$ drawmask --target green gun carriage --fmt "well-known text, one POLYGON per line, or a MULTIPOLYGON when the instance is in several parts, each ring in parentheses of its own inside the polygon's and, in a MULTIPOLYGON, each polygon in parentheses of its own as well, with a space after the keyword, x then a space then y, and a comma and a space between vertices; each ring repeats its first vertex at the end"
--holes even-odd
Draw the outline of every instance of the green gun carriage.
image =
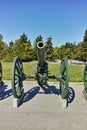
POLYGON ((3 84, 2 77, 2 65, 0 61, 0 85, 3 84))
POLYGON ((23 85, 23 81, 28 78, 30 78, 28 79, 34 78, 41 87, 43 86, 47 86, 47 83, 48 79, 53 78, 53 79, 57 79, 59 82, 60 90, 60 94, 62 98, 63 99, 67 99, 68 94, 69 80, 69 67, 68 60, 65 56, 61 61, 59 74, 57 75, 55 75, 49 76, 48 63, 46 61, 46 44, 41 41, 37 43, 37 57, 38 59, 35 72, 34 76, 28 75, 25 74, 23 69, 23 65, 21 60, 20 57, 16 57, 13 64, 12 77, 12 91, 14 98, 16 98, 20 99, 20 98, 22 95, 24 91, 23 85))
POLYGON ((83 75, 84 87, 83 94, 85 99, 87 100, 87 62, 84 68, 84 77, 83 75))

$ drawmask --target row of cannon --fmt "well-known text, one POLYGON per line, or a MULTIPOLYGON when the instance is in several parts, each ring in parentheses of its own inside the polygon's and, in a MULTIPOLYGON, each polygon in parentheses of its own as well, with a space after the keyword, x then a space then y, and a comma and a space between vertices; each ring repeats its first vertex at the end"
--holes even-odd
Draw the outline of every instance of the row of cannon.
MULTIPOLYGON (((49 78, 53 79, 57 79, 55 80, 59 81, 60 94, 62 99, 67 99, 68 94, 69 82, 70 75, 69 74, 69 65, 67 57, 64 57, 61 61, 59 72, 59 74, 57 75, 51 75, 51 76, 49 75, 48 64, 46 61, 46 44, 41 41, 37 43, 37 55, 38 61, 36 67, 35 74, 33 75, 27 75, 24 73, 22 61, 21 61, 20 57, 17 57, 14 59, 12 71, 12 93, 14 98, 19 99, 21 98, 23 93, 24 93, 23 81, 28 78, 30 79, 32 78, 36 80, 40 87, 44 87, 47 86, 48 82, 47 82, 49 78)), ((86 63, 84 70, 84 79, 83 77, 84 85, 84 91, 83 91, 85 99, 87 100, 87 65, 86 63)), ((0 84, 3 84, 2 79, 2 66, 0 62, 0 84)))

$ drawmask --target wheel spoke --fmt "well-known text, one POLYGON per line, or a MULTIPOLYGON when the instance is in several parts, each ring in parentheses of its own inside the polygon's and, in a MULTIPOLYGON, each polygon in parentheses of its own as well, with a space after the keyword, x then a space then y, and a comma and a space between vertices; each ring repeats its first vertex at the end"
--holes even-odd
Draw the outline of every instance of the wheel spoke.
POLYGON ((20 98, 21 94, 22 96, 23 88, 23 82, 22 84, 23 80, 22 76, 23 72, 23 68, 22 63, 19 57, 16 57, 14 61, 13 67, 12 80, 12 92, 14 97, 16 98, 20 98))
POLYGON ((65 71, 65 66, 64 62, 65 61, 61 62, 60 71, 60 72, 62 75, 65 71))
POLYGON ((2 79, 2 66, 0 61, 0 82, 2 79))
POLYGON ((17 74, 15 74, 15 77, 19 77, 19 75, 17 74))
POLYGON ((87 65, 86 63, 84 70, 84 89, 86 92, 87 94, 87 65))
POLYGON ((16 66, 17 72, 21 74, 21 70, 19 65, 17 63, 16 66))
POLYGON ((61 74, 60 86, 61 94, 62 98, 66 98, 68 94, 68 89, 69 75, 69 67, 67 58, 66 57, 62 59, 60 67, 60 76, 61 74))
POLYGON ((15 85, 19 83, 19 79, 15 81, 15 85))

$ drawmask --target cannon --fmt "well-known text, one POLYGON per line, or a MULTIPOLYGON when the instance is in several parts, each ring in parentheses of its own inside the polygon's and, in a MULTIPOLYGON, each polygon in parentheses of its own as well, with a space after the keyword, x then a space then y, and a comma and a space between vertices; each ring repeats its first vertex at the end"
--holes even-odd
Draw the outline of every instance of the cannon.
POLYGON ((57 79, 59 82, 60 90, 60 94, 62 98, 63 99, 67 99, 68 92, 69 82, 69 66, 67 57, 64 57, 61 61, 59 74, 57 75, 53 75, 49 76, 48 63, 46 60, 46 44, 41 41, 37 43, 37 59, 38 59, 35 72, 34 76, 27 75, 24 73, 22 61, 21 61, 20 57, 16 57, 14 60, 12 71, 12 91, 14 98, 19 98, 19 100, 22 95, 24 91, 23 85, 23 81, 28 78, 31 79, 29 78, 34 78, 41 87, 43 86, 47 86, 48 82, 47 84, 48 79, 53 78, 53 79, 57 79))
POLYGON ((87 100, 87 62, 84 68, 84 77, 83 75, 84 86, 83 95, 86 100, 87 100))
POLYGON ((38 42, 37 45, 37 54, 38 62, 36 67, 35 78, 37 81, 39 85, 46 85, 47 84, 48 76, 48 63, 46 61, 46 55, 45 51, 46 49, 46 45, 41 42, 38 42))

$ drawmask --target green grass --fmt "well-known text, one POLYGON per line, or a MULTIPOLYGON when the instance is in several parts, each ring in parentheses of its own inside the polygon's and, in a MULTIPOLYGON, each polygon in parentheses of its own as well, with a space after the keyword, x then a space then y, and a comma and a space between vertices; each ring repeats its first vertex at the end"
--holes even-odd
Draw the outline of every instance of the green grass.
MULTIPOLYGON (((83 76, 84 66, 74 65, 70 65, 70 81, 73 82, 82 82, 83 80, 83 76)), ((5 80, 11 80, 12 74, 12 68, 13 62, 2 62, 3 75, 2 79, 5 80)), ((34 75, 36 66, 36 63, 34 62, 25 62, 24 64, 23 62, 24 73, 27 75, 34 75)), ((49 70, 51 74, 48 75, 58 75, 59 73, 59 67, 60 65, 59 64, 49 63, 49 70)), ((51 79, 48 81, 57 81, 55 80, 51 79)))
POLYGON ((84 66, 78 65, 70 65, 70 81, 75 82, 83 82, 83 78, 84 70, 84 66))
POLYGON ((11 80, 12 74, 12 62, 2 62, 2 79, 5 80, 11 80))

